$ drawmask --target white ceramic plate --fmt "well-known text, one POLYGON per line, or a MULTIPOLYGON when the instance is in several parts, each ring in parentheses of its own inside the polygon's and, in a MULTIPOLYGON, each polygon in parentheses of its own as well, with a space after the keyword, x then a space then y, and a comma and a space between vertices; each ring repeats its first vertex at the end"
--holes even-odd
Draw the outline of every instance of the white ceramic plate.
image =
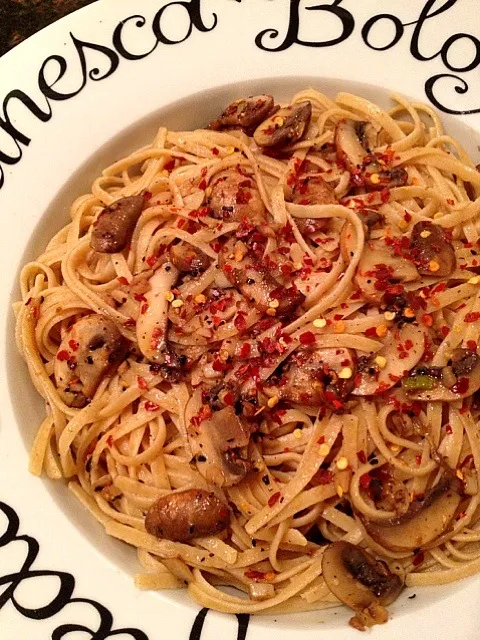
MULTIPOLYGON (((332 95, 339 90, 350 90, 388 105, 388 92, 394 90, 434 104, 457 117, 445 117, 449 132, 459 137, 480 161, 479 135, 465 126, 480 129, 480 50, 477 0, 422 1, 336 0, 325 4, 302 0, 101 0, 40 32, 0 60, 0 148, 1 298, 0 409, 0 637, 4 640, 112 638, 146 640, 173 639, 284 640, 288 638, 346 640, 360 636, 346 624, 350 615, 345 609, 280 617, 237 617, 202 611, 181 592, 138 592, 132 583, 137 561, 133 550, 108 537, 61 484, 35 478, 28 475, 28 452, 43 409, 14 346, 11 302, 18 297, 16 282, 19 265, 38 254, 47 241, 66 222, 69 203, 88 188, 91 179, 117 156, 146 143, 160 123, 173 127, 192 127, 204 124, 235 96, 260 92, 272 92, 280 99, 309 84, 332 95)), ((392 608, 392 618, 386 626, 374 628, 369 637, 385 640, 427 636, 440 640, 473 640, 480 637, 479 576, 463 582, 441 587, 405 592, 392 608)))

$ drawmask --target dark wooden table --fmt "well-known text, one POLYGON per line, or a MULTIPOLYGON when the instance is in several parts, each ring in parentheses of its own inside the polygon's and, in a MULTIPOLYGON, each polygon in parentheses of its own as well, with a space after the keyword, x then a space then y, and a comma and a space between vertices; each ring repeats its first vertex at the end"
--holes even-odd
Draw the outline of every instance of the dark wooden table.
POLYGON ((67 14, 91 3, 96 0, 0 0, 0 55, 2 55, 17 44, 42 28, 67 14))

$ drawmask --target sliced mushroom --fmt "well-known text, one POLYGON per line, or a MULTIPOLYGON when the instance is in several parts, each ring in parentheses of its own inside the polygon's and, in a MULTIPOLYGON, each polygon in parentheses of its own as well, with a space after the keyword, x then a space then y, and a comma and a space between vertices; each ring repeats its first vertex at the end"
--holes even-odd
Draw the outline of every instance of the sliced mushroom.
POLYGON ((446 277, 452 274, 456 267, 456 259, 453 245, 447 237, 443 228, 429 221, 422 221, 415 224, 412 230, 411 239, 411 245, 415 263, 420 274, 425 275, 441 277, 446 277))
POLYGON ((402 387, 411 400, 453 402, 472 395, 480 389, 480 357, 477 352, 467 349, 457 349, 452 353, 451 364, 437 370, 421 369, 412 371, 409 377, 402 380, 402 387), (447 371, 451 380, 447 384, 447 371))
POLYGON ((294 286, 287 288, 280 284, 270 273, 266 267, 259 263, 249 251, 242 255, 235 252, 235 239, 226 242, 219 255, 219 264, 228 280, 240 291, 245 298, 259 310, 264 312, 270 308, 270 303, 279 304, 275 309, 275 315, 279 317, 290 314, 305 301, 305 296, 294 286))
POLYGON ((145 525, 147 532, 156 537, 179 542, 186 542, 195 538, 215 535, 223 531, 229 526, 231 514, 228 506, 213 493, 202 489, 189 489, 161 497, 150 508, 146 516, 145 525))
POLYGON ((397 167, 390 169, 371 157, 371 148, 375 144, 374 140, 376 136, 375 131, 371 123, 347 119, 339 122, 335 131, 335 143, 338 157, 345 165, 348 170, 352 175, 353 186, 363 186, 371 190, 382 189, 386 187, 390 188, 406 184, 409 175, 403 168, 397 167))
POLYGON ((235 414, 234 410, 230 405, 220 410, 212 412, 207 409, 205 418, 205 409, 201 409, 199 415, 192 418, 188 427, 188 438, 198 470, 208 481, 220 487, 226 487, 235 485, 243 479, 251 469, 251 463, 240 454, 248 446, 250 438, 250 430, 247 424, 235 414))
POLYGON ((183 242, 178 243, 180 244, 171 244, 169 252, 170 259, 175 268, 181 273, 186 273, 196 275, 204 271, 210 266, 210 258, 198 248, 183 242))
POLYGON ((178 355, 169 344, 167 340, 168 324, 168 303, 166 295, 178 279, 179 271, 169 262, 162 264, 149 281, 150 290, 145 293, 145 301, 142 305, 136 324, 136 331, 138 346, 144 356, 151 362, 164 366, 168 369, 183 369, 186 359, 178 355))
POLYGON ((315 350, 301 350, 294 353, 285 361, 280 376, 276 373, 265 387, 271 393, 275 393, 280 398, 295 403, 310 406, 318 406, 326 404, 336 409, 342 408, 343 402, 353 390, 356 370, 356 356, 355 351, 345 348, 326 348, 315 350))
POLYGON ((273 115, 259 125, 252 136, 259 147, 280 148, 297 141, 301 139, 306 132, 310 123, 312 112, 312 104, 308 101, 303 101, 280 109, 273 115))
POLYGON ((93 225, 90 243, 91 248, 100 253, 116 253, 122 251, 126 246, 130 240, 136 224, 142 212, 145 200, 143 195, 125 197, 118 200, 102 211, 93 225))
POLYGON ((303 205, 318 205, 337 204, 334 188, 319 175, 311 174, 304 174, 297 179, 293 189, 291 199, 293 203, 303 205))
POLYGON ((418 364, 423 355, 425 347, 426 330, 422 326, 410 325, 405 325, 399 329, 391 328, 383 341, 384 347, 372 357, 363 362, 356 379, 356 385, 352 395, 365 396, 378 394, 392 387, 403 378, 405 372, 409 371, 418 364), (383 369, 377 364, 380 357, 383 369))
POLYGON ((358 265, 354 280, 366 299, 372 302, 380 302, 385 290, 389 285, 415 281, 420 279, 417 269, 410 261, 401 256, 396 256, 382 238, 367 242, 358 265))
POLYGON ((400 552, 427 548, 450 527, 461 502, 463 490, 461 482, 451 474, 442 477, 438 484, 429 490, 422 499, 413 502, 407 512, 399 517, 387 521, 375 522, 363 522, 366 530, 373 540, 387 549, 400 552))
POLYGON ((113 372, 123 359, 127 351, 128 343, 122 335, 113 321, 99 314, 93 314, 78 320, 65 335, 61 343, 55 359, 54 374, 59 395, 68 406, 82 408, 92 399, 102 379, 113 372))
POLYGON ((405 585, 400 576, 392 572, 384 561, 377 560, 367 551, 348 542, 340 540, 329 545, 324 553, 322 561, 322 572, 326 583, 331 592, 342 602, 356 612, 360 628, 386 622, 389 616, 384 608, 396 600, 405 585))
POLYGON ((240 128, 250 136, 257 126, 272 114, 275 109, 274 98, 270 95, 263 94, 237 100, 230 104, 221 115, 210 123, 209 128, 217 131, 225 129, 240 128))
POLYGON ((211 185, 212 190, 209 203, 213 216, 228 222, 241 222, 245 220, 254 225, 259 225, 265 222, 265 207, 254 178, 238 169, 227 169, 216 176, 211 185))
MULTIPOLYGON (((350 222, 346 222, 342 227, 340 237, 340 246, 343 259, 348 263, 349 263, 354 253, 356 246, 356 234, 355 229, 350 222)), ((357 212, 358 216, 363 224, 365 232, 365 238, 369 239, 371 230, 380 222, 383 221, 383 216, 377 211, 373 209, 364 209, 357 212)))

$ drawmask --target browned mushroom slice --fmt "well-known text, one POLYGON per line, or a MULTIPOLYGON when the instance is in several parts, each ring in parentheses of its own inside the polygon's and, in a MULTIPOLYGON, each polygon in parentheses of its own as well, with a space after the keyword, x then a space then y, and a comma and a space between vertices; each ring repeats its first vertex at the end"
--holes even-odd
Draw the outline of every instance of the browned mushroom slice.
POLYGON ((467 349, 457 349, 452 353, 451 363, 435 372, 422 369, 412 372, 410 376, 402 381, 402 387, 411 400, 453 402, 472 395, 480 389, 480 357, 477 352, 467 349), (439 375, 431 375, 435 373, 439 375))
MULTIPOLYGON (((340 236, 340 247, 342 256, 347 263, 350 262, 356 248, 356 234, 355 229, 350 222, 345 222, 342 228, 340 236)), ((370 238, 370 231, 378 225, 376 224, 383 220, 383 217, 380 213, 373 209, 365 209, 358 212, 357 213, 364 226, 366 239, 370 238)))
POLYGON ((248 250, 243 256, 235 251, 235 240, 230 240, 224 246, 219 254, 219 264, 228 280, 237 288, 248 301, 261 311, 265 311, 270 308, 270 303, 278 301, 278 305, 275 309, 275 316, 280 317, 291 313, 304 302, 305 296, 294 286, 288 288, 280 285, 264 266, 258 263, 248 250))
POLYGON ((111 374, 120 363, 127 352, 128 344, 113 321, 99 314, 92 314, 81 319, 74 324, 70 331, 66 333, 61 343, 55 359, 54 373, 59 395, 68 406, 79 408, 84 407, 93 397, 102 379, 111 374))
POLYGON ((195 246, 182 242, 181 243, 171 245, 169 252, 170 259, 172 263, 180 273, 186 273, 196 275, 206 270, 210 264, 210 260, 208 256, 195 246))
POLYGON ((364 159, 367 153, 360 141, 358 133, 359 128, 365 124, 348 119, 344 119, 339 122, 335 130, 335 144, 338 158, 343 162, 350 173, 353 173, 359 169, 363 169, 364 159))
POLYGON ((164 366, 170 370, 174 369, 179 370, 184 367, 186 359, 176 353, 167 340, 168 324, 168 303, 166 295, 175 283, 179 275, 178 271, 170 262, 161 265, 149 281, 150 289, 144 294, 145 300, 141 307, 136 326, 136 331, 138 346, 144 356, 150 361, 160 366, 164 366))
POLYGON ((334 188, 319 175, 311 174, 301 175, 296 181, 292 193, 291 199, 293 203, 303 205, 317 205, 337 204, 334 188))
POLYGON ((404 372, 409 371, 418 364, 422 357, 425 349, 426 330, 423 326, 405 325, 399 329, 392 327, 385 338, 381 340, 385 346, 359 368, 359 374, 356 379, 356 387, 351 394, 362 396, 379 394, 392 387, 403 378, 404 372), (382 363, 381 367, 377 364, 378 360, 382 363))
POLYGON ((121 198, 102 211, 93 225, 92 233, 90 243, 91 248, 100 253, 116 253, 122 251, 126 246, 130 240, 136 224, 142 212, 145 200, 143 195, 121 198))
POLYGON ((229 526, 231 513, 228 506, 217 497, 213 492, 209 492, 202 489, 189 489, 161 497, 151 506, 146 516, 145 525, 147 532, 156 537, 172 541, 185 542, 195 538, 215 535, 223 531, 229 526))
POLYGON ((218 174, 212 182, 212 190, 209 203, 214 217, 221 219, 227 222, 241 222, 245 219, 254 225, 265 223, 265 207, 254 178, 250 175, 244 173, 237 169, 228 169, 218 174))
POLYGON ((305 101, 282 108, 258 126, 253 135, 254 141, 261 147, 269 147, 280 148, 297 141, 301 139, 307 130, 310 123, 312 112, 312 104, 308 101, 305 101))
POLYGON ((248 446, 250 438, 250 430, 247 424, 235 414, 234 410, 230 405, 214 413, 207 407, 202 405, 199 415, 192 418, 188 427, 188 438, 198 470, 208 481, 218 486, 231 486, 240 482, 251 469, 251 463, 240 454, 248 446))
POLYGON ((239 128, 251 135, 257 126, 272 114, 275 109, 274 102, 274 98, 270 95, 263 94, 237 100, 230 104, 221 115, 210 123, 209 128, 215 130, 239 128))
POLYGON ((452 244, 441 227, 429 221, 422 221, 415 224, 412 230, 411 239, 411 246, 414 257, 414 260, 420 274, 425 275, 441 277, 446 277, 452 274, 456 267, 456 263, 455 252, 452 244))
POLYGON ((264 386, 270 393, 274 393, 281 398, 290 402, 312 406, 328 405, 338 410, 343 406, 343 402, 353 390, 356 370, 356 355, 353 350, 345 348, 325 348, 316 350, 301 350, 292 354, 285 363, 280 376, 274 375, 271 381, 264 386))
POLYGON ((375 131, 371 123, 347 119, 339 122, 335 131, 335 143, 338 159, 343 162, 348 170, 354 177, 353 182, 354 186, 363 186, 371 190, 382 189, 386 187, 392 188, 406 184, 408 177, 407 172, 402 168, 398 167, 390 169, 379 162, 370 158, 371 150, 375 144, 375 131))
POLYGON ((426 548, 450 528, 462 498, 462 483, 452 475, 445 475, 435 486, 426 493, 423 499, 413 502, 407 512, 401 516, 388 521, 374 522, 363 522, 366 530, 373 540, 387 549, 400 552, 426 548))
POLYGON ((404 583, 400 576, 392 572, 385 562, 377 560, 366 550, 345 541, 338 541, 329 545, 325 551, 322 562, 322 568, 323 576, 328 587, 339 600, 356 612, 358 618, 351 623, 359 628, 387 622, 388 615, 384 607, 395 601, 403 589, 404 583))
POLYGON ((354 277, 355 282, 362 292, 363 296, 369 301, 379 303, 387 286, 397 283, 413 282, 420 279, 419 273, 414 265, 402 256, 396 256, 382 239, 368 241, 365 246, 354 277))

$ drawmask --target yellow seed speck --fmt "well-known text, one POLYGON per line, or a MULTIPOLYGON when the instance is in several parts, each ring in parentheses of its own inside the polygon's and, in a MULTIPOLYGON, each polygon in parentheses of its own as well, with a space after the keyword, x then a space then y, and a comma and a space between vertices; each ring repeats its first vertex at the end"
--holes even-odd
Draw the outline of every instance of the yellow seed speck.
POLYGON ((279 396, 278 395, 276 395, 272 397, 267 401, 268 408, 272 408, 278 404, 279 400, 279 396))
POLYGON ((228 360, 229 356, 229 352, 225 349, 221 349, 219 352, 219 357, 222 362, 226 362, 228 360))
POLYGON ((323 443, 319 448, 319 455, 324 457, 328 455, 330 451, 330 447, 325 443, 323 443))
POLYGON ((352 369, 349 367, 345 367, 339 372, 338 377, 341 379, 349 379, 352 377, 353 373, 352 369))
POLYGON ((415 317, 415 312, 410 307, 406 307, 404 310, 403 315, 407 318, 411 318, 415 317))
POLYGON ((297 428, 297 429, 294 430, 293 434, 296 439, 301 439, 302 437, 302 430, 297 428))
POLYGON ((443 217, 443 213, 439 212, 435 214, 434 214, 433 218, 435 219, 439 219, 443 217))
POLYGON ((226 147, 225 151, 227 155, 232 155, 235 151, 235 147, 231 146, 227 146, 229 147, 226 147))
POLYGON ((392 311, 386 311, 384 314, 384 316, 385 320, 389 321, 393 321, 395 319, 396 315, 396 313, 392 311))
POLYGON ((273 308, 275 309, 279 307, 279 301, 278 299, 274 299, 269 302, 269 308, 273 308))
POLYGON ((387 335, 388 331, 388 329, 386 325, 380 324, 382 325, 377 326, 376 329, 376 335, 381 338, 385 337, 387 335))
POLYGON ((336 488, 337 495, 341 498, 343 497, 344 492, 342 486, 338 484, 336 488))
POLYGON ((425 230, 420 233, 420 237, 425 239, 429 237, 431 234, 431 232, 427 230, 425 230))
POLYGON ((318 318, 313 321, 313 323, 314 327, 319 328, 324 328, 327 324, 327 323, 326 319, 322 318, 318 318))
POLYGON ((373 173, 370 177, 370 182, 371 180, 372 184, 379 184, 380 182, 380 177, 378 173, 373 173))
POLYGON ((336 463, 337 469, 342 470, 343 470, 347 469, 348 465, 348 459, 344 456, 340 456, 342 457, 339 457, 336 463))
POLYGON ((302 264, 301 262, 296 262, 298 263, 294 263, 293 268, 294 266, 294 270, 299 271, 297 270, 301 270, 303 265, 302 264))
POLYGON ((397 224, 397 226, 399 229, 404 231, 408 229, 408 224, 405 220, 401 219, 400 219, 397 224))
POLYGON ((387 363, 387 359, 385 357, 381 356, 377 356, 375 359, 375 362, 380 369, 384 369, 385 368, 387 363))
POLYGON ((339 321, 335 323, 333 328, 335 333, 343 333, 345 330, 345 322, 343 321, 339 321))
POLYGON ((277 125, 282 127, 285 121, 285 119, 284 118, 280 116, 277 116, 273 118, 273 122, 277 125))
POLYGON ((476 285, 480 284, 480 276, 474 276, 468 280, 468 284, 476 285))
POLYGON ((437 272, 440 268, 440 264, 436 261, 435 260, 431 260, 429 263, 429 271, 433 272, 437 272))
POLYGON ((173 299, 172 306, 174 308, 180 308, 184 304, 182 300, 180 299, 175 299, 174 301, 173 299))
POLYGON ((274 308, 268 308, 266 311, 267 315, 271 316, 275 316, 276 314, 276 309, 274 308))
POLYGON ((174 294, 170 291, 166 291, 164 295, 166 300, 170 302, 172 302, 174 299, 174 294))
POLYGON ((199 295, 195 296, 194 301, 198 304, 203 304, 205 303, 207 299, 205 295, 201 294, 197 294, 199 295))

